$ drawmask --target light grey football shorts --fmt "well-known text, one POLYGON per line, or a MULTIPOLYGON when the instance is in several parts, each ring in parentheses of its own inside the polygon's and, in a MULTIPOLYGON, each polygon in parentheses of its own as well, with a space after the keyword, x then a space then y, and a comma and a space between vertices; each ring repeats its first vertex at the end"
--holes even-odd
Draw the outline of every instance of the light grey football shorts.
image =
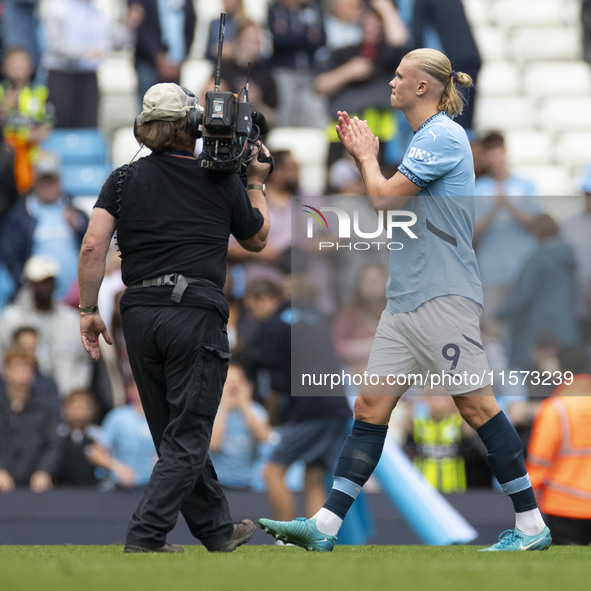
POLYGON ((465 394, 491 384, 490 369, 482 344, 479 321, 482 309, 477 303, 465 297, 451 295, 434 298, 412 312, 392 314, 386 310, 382 313, 368 361, 367 375, 388 377, 388 384, 395 377, 398 383, 404 383, 404 376, 423 376, 415 381, 417 386, 443 386, 452 395, 465 394))

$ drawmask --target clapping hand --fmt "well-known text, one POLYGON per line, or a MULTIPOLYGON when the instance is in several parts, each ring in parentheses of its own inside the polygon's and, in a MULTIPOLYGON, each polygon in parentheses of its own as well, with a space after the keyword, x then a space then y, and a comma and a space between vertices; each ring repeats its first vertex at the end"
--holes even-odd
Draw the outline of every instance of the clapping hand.
POLYGON ((379 146, 379 140, 371 131, 366 121, 362 121, 356 116, 351 119, 346 111, 338 111, 338 122, 336 128, 338 136, 346 150, 358 161, 366 157, 377 157, 379 146))

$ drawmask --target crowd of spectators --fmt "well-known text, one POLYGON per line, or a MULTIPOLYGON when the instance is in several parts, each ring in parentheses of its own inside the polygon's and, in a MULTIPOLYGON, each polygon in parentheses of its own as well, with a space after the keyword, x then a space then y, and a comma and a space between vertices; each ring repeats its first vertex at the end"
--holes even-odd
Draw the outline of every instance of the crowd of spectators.
MULTIPOLYGON (((55 486, 97 486, 105 490, 143 486, 156 459, 128 363, 118 315, 118 301, 123 289, 115 244, 99 303, 116 344, 93 366, 79 343, 76 281, 77 253, 89 219, 60 187, 59 161, 38 146, 54 127, 96 127, 99 96, 95 72, 110 49, 126 44, 134 47, 140 95, 156 81, 179 81, 182 63, 188 58, 198 19, 191 0, 165 3, 149 0, 130 0, 126 15, 115 28, 90 0, 59 0, 32 28, 45 33, 45 44, 17 43, 6 27, 16 5, 36 2, 5 1, 0 116, 2 127, 0 198, 0 492, 24 486, 39 492, 55 486)), ((297 229, 306 202, 356 212, 359 228, 374 232, 377 218, 365 197, 357 169, 334 140, 327 163, 327 187, 324 196, 302 195, 299 165, 290 150, 275 151, 275 169, 266 186, 272 228, 266 249, 258 254, 246 253, 230 242, 226 289, 231 311, 228 326, 231 349, 239 363, 232 364, 212 437, 211 455, 222 484, 235 488, 267 487, 276 518, 286 520, 295 515, 287 470, 300 462, 310 514, 323 496, 324 477, 345 433, 350 412, 344 397, 291 398, 291 330, 297 323, 314 346, 304 352, 311 367, 320 357, 351 373, 362 373, 385 300, 387 250, 375 253, 343 251, 318 257, 318 243, 304 240, 297 229), (319 440, 323 433, 324 449, 296 447, 297 439, 319 440), (257 471, 259 458, 265 457, 266 469, 257 471)), ((403 54, 418 42, 437 44, 451 55, 453 65, 477 78, 480 60, 459 0, 403 2, 387 0, 279 0, 269 3, 267 24, 251 20, 240 0, 223 0, 227 13, 222 86, 237 91, 250 75, 249 100, 272 125, 333 127, 337 108, 366 118, 383 141, 382 165, 396 167, 402 155, 395 149, 404 130, 390 106, 388 82, 403 54), (449 34, 449 15, 454 16, 455 37, 449 34)), ((480 138, 471 132, 471 107, 462 121, 472 136, 477 174, 475 245, 484 288, 483 343, 493 368, 503 371, 557 371, 562 348, 591 346, 591 167, 580 186, 585 202, 578 214, 559 223, 544 210, 543 187, 512 172, 503 135, 494 131, 480 138)), ((492 486, 482 451, 445 398, 419 391, 400 411, 392 426, 393 434, 435 486, 446 492, 461 492, 471 485, 492 486)), ((512 388, 498 384, 494 389, 527 444, 537 406, 554 391, 527 380, 512 388)), ((216 58, 218 21, 211 21, 205 57, 216 58)), ((25 10, 13 31, 27 29, 37 13, 25 10)), ((335 240, 325 228, 322 239, 335 240)))

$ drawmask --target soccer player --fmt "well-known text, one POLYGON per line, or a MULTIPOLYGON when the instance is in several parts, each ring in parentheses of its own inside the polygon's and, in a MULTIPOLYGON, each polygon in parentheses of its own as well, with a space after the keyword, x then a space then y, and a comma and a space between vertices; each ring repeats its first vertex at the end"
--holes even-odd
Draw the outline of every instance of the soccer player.
MULTIPOLYGON (((462 112, 463 100, 456 86, 468 87, 473 83, 469 75, 453 71, 448 57, 433 49, 416 49, 403 58, 390 85, 392 107, 402 111, 415 133, 398 170, 390 179, 381 174, 377 158, 379 143, 366 123, 341 111, 338 116, 337 132, 343 145, 356 161, 372 204, 376 210, 411 210, 418 217, 413 229, 418 238, 406 240, 403 252, 391 252, 386 311, 382 314, 368 361, 367 374, 407 376, 428 371, 449 377, 463 375, 468 379, 449 381, 446 386, 463 418, 477 431, 487 449, 489 463, 504 491, 512 500, 516 514, 515 528, 503 533, 489 551, 542 550, 550 547, 551 537, 539 511, 525 466, 520 438, 496 402, 488 374, 488 363, 481 343, 479 320, 482 309, 482 289, 472 242, 475 214, 473 161, 469 143, 463 128, 451 119, 462 112), (479 386, 471 385, 470 376, 480 376, 479 386)), ((260 526, 277 538, 314 551, 332 551, 343 518, 373 471, 381 455, 391 413, 409 385, 387 385, 365 385, 355 403, 355 422, 337 463, 332 489, 323 507, 311 518, 285 522, 259 519, 260 526)))

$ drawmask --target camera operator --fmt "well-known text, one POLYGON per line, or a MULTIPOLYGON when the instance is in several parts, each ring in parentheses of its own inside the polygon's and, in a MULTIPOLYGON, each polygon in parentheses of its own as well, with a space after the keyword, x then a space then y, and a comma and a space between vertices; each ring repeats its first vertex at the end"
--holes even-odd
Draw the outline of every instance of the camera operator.
POLYGON ((228 505, 208 455, 213 422, 219 403, 230 357, 226 329, 229 306, 223 295, 229 234, 233 234, 247 251, 261 251, 266 244, 269 222, 263 184, 271 165, 258 159, 270 153, 259 141, 253 149, 253 159, 246 169, 248 184, 246 190, 237 174, 216 172, 203 168, 194 156, 196 131, 191 116, 197 99, 174 83, 161 83, 150 88, 144 97, 142 113, 136 121, 136 138, 153 151, 150 155, 114 171, 101 189, 80 253, 79 272, 82 344, 94 361, 100 357, 99 334, 111 345, 111 340, 97 306, 97 298, 105 267, 105 257, 115 228, 122 260, 122 277, 127 289, 121 299, 121 319, 130 362, 159 457, 142 499, 129 524, 124 552, 183 552, 181 547, 166 543, 166 534, 174 527, 180 510, 193 534, 211 552, 228 552, 251 539, 256 530, 250 519, 233 524, 228 505))

